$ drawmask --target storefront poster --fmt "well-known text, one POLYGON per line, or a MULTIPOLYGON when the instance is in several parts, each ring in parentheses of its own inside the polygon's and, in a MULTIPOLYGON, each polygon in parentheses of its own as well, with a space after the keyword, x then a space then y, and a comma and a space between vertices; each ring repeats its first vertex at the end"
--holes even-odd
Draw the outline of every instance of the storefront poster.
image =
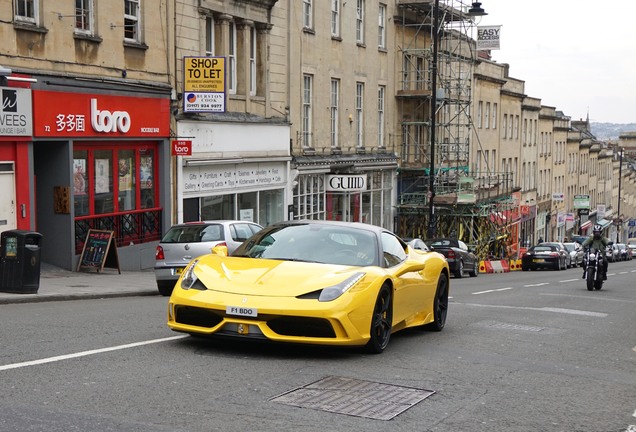
POLYGON ((132 163, 132 159, 119 159, 119 166, 118 170, 119 174, 119 191, 127 191, 132 190, 132 174, 131 169, 132 163))
POLYGON ((95 159, 95 193, 110 193, 109 182, 109 159, 95 159))
POLYGON ((140 156, 140 173, 141 189, 152 189, 152 156, 140 156))
POLYGON ((84 194, 87 192, 86 187, 86 159, 74 159, 73 163, 74 179, 74 194, 84 194))

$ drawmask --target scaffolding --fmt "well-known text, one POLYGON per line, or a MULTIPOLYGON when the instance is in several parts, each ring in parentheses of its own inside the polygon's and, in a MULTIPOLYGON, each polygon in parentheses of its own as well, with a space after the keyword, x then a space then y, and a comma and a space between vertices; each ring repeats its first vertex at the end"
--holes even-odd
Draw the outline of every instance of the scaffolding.
POLYGON ((473 246, 483 259, 492 254, 509 256, 515 236, 512 218, 519 203, 512 198, 513 186, 511 173, 470 172, 470 146, 473 129, 471 117, 473 70, 477 57, 475 42, 472 38, 474 19, 467 13, 471 5, 461 0, 438 0, 436 9, 436 0, 398 0, 397 34, 402 61, 397 86, 396 96, 402 136, 398 182, 397 231, 401 236, 426 238, 431 214, 436 237, 456 237, 473 246), (435 100, 434 110, 432 106, 433 96, 435 100), (435 159, 431 165, 431 153, 435 159))

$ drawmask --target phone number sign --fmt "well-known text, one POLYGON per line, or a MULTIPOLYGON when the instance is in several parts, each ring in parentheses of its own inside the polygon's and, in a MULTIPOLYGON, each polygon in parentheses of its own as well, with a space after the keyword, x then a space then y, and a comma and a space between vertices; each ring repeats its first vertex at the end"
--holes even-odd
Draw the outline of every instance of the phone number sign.
POLYGON ((225 93, 210 93, 186 92, 184 99, 184 112, 215 112, 220 113, 225 112, 225 93))

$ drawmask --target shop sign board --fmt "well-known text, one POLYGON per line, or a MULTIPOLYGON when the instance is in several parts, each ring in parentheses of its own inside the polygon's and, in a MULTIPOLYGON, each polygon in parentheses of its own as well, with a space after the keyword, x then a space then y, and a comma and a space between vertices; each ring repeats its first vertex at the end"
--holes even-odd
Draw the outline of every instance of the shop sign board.
POLYGON ((184 83, 183 108, 184 112, 225 112, 226 90, 225 82, 226 78, 225 57, 205 57, 184 57, 184 83))
POLYGON ((171 145, 172 143, 172 156, 185 156, 192 155, 192 140, 172 140, 171 145))
POLYGON ((366 173, 361 175, 326 175, 326 191, 337 192, 348 192, 363 191, 367 189, 367 177, 366 173))
POLYGON ((589 209, 590 207, 590 196, 588 195, 576 195, 575 194, 573 203, 574 209, 589 209))
POLYGON ((206 192, 221 192, 238 189, 271 187, 272 186, 282 186, 286 184, 285 164, 280 163, 265 163, 249 164, 207 165, 183 168, 183 190, 184 194, 206 192))
POLYGON ((0 87, 0 95, 1 99, 0 112, 0 136, 32 136, 33 129, 31 93, 31 89, 0 87))
POLYGON ((38 90, 33 90, 33 121, 34 125, 33 136, 41 137, 169 137, 170 117, 170 98, 158 98, 136 97, 83 93, 74 93, 38 90))

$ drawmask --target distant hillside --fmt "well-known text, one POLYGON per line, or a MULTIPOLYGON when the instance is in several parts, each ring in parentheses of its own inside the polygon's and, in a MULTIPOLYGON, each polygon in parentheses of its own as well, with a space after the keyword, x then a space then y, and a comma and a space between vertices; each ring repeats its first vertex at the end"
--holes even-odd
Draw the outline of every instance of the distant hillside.
POLYGON ((595 123, 590 123, 592 133, 598 140, 618 139, 622 133, 631 132, 636 132, 636 123, 627 124, 605 123, 595 123))

